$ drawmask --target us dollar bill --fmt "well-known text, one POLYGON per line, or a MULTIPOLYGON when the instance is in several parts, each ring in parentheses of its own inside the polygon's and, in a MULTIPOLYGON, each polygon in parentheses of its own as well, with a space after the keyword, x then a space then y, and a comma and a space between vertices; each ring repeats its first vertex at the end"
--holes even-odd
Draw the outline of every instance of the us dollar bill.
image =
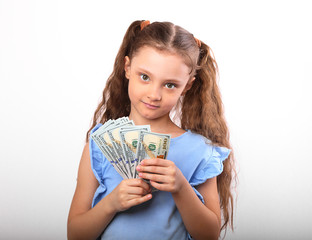
POLYGON ((117 155, 114 149, 113 145, 109 136, 107 132, 105 132, 99 136, 103 144, 104 149, 108 152, 109 156, 111 156, 111 162, 115 168, 119 169, 119 172, 124 179, 126 179, 129 177, 123 165, 119 160, 117 155))
POLYGON ((99 135, 105 131, 108 127, 114 124, 115 120, 111 120, 111 119, 106 122, 94 132, 91 135, 91 136, 93 140, 98 139, 99 135))
MULTIPOLYGON (((168 154, 171 136, 168 134, 162 134, 150 132, 142 131, 140 131, 138 144, 137 148, 136 157, 138 160, 137 164, 138 164, 144 159, 155 158, 159 158, 166 159, 166 158, 168 154)), ((153 187, 152 188, 152 192, 157 191, 157 189, 153 187)), ((143 179, 145 181, 149 184, 150 184, 149 180, 143 179)))
POLYGON ((137 158, 139 163, 144 159, 151 158, 159 158, 166 159, 169 149, 171 136, 168 134, 163 134, 151 132, 144 131, 140 131, 137 153, 136 158, 137 158))
POLYGON ((126 173, 127 177, 127 178, 131 178, 132 174, 131 175, 130 164, 126 161, 128 160, 124 157, 123 152, 122 145, 119 132, 121 127, 132 126, 134 125, 133 121, 129 121, 129 122, 122 123, 119 125, 111 128, 107 130, 107 133, 110 139, 110 141, 112 145, 112 151, 114 151, 119 164, 122 168, 125 173, 126 173))
POLYGON ((119 132, 120 137, 122 146, 123 154, 130 167, 131 177, 133 178, 137 178, 136 166, 138 161, 136 157, 137 148, 140 131, 146 131, 150 132, 150 126, 148 125, 142 125, 140 126, 136 126, 129 128, 121 128, 119 132))
POLYGON ((127 117, 123 117, 115 120, 108 120, 99 128, 91 134, 91 137, 102 152, 105 157, 112 165, 122 178, 126 179, 131 178, 138 178, 138 174, 136 170, 137 165, 144 159, 149 158, 161 158, 165 159, 167 157, 170 143, 170 135, 150 132, 151 130, 149 125, 141 125, 135 126, 133 122, 127 117))
POLYGON ((106 158, 112 165, 117 172, 124 178, 126 178, 127 177, 123 171, 118 165, 117 163, 118 163, 114 158, 114 157, 107 148, 105 140, 99 137, 99 132, 101 132, 107 128, 107 126, 111 124, 114 121, 108 121, 110 122, 106 122, 106 126, 105 124, 101 126, 102 129, 99 128, 99 129, 92 134, 91 133, 91 137, 93 140, 97 145, 103 154, 106 158), (102 131, 99 131, 100 130, 102 131))
POLYGON ((117 155, 113 147, 113 145, 109 136, 107 132, 108 130, 129 122, 130 122, 128 117, 124 117, 114 120, 109 120, 106 122, 98 129, 92 134, 91 133, 91 138, 93 139, 109 162, 110 162, 118 173, 125 179, 129 178, 127 173, 123 166, 118 159, 117 155))
POLYGON ((126 123, 130 121, 128 117, 123 117, 115 120, 110 119, 107 121, 92 134, 92 138, 97 138, 101 135, 106 131, 109 129, 124 123, 126 123))

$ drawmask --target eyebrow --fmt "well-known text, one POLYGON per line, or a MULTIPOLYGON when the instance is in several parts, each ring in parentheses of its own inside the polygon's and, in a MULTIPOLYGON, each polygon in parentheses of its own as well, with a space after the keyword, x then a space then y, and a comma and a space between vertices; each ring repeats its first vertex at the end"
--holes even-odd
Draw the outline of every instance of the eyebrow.
POLYGON ((144 68, 138 67, 138 72, 143 72, 150 76, 153 76, 153 74, 144 68))

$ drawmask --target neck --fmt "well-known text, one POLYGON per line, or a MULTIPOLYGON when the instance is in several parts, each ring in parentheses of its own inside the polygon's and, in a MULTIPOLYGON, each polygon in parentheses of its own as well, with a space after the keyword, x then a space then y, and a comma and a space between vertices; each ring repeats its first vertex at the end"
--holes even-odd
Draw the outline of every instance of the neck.
POLYGON ((160 118, 154 119, 150 119, 142 118, 138 117, 133 114, 130 113, 129 118, 131 120, 133 120, 135 125, 150 125, 151 129, 152 132, 163 133, 169 133, 173 130, 177 128, 178 128, 171 120, 169 116, 169 114, 160 118))

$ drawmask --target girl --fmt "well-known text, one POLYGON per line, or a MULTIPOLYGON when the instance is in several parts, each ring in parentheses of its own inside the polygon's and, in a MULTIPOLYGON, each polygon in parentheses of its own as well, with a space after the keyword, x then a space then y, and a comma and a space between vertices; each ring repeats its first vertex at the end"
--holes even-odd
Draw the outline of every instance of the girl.
POLYGON ((113 72, 107 81, 102 100, 95 112, 92 126, 87 134, 87 143, 83 151, 78 173, 77 185, 68 217, 68 239, 75 239, 148 239, 218 239, 221 230, 233 222, 233 198, 231 192, 231 185, 233 169, 233 160, 230 148, 228 130, 223 114, 221 98, 216 82, 217 66, 209 47, 184 29, 169 22, 155 22, 151 24, 147 21, 135 21, 128 28, 115 61, 113 72), (122 179, 89 136, 93 132, 109 119, 116 119, 127 115, 137 125, 150 125, 152 132, 172 134, 168 159, 144 159, 137 168, 140 177, 149 180, 151 185, 160 191, 151 192, 151 187, 141 179, 122 179), (171 119, 180 119, 176 123, 171 119), (173 112, 176 117, 172 117, 173 112))

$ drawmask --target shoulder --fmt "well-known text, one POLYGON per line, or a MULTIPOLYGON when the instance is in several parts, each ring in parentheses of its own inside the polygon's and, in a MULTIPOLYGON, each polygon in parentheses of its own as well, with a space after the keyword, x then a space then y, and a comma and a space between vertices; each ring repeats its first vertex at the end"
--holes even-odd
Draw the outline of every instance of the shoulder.
POLYGON ((190 146, 193 146, 193 149, 196 149, 201 152, 205 154, 208 159, 215 158, 220 159, 221 162, 225 160, 228 156, 230 154, 231 150, 225 147, 216 145, 217 144, 213 144, 211 140, 199 134, 188 131, 190 133, 189 136, 189 140, 190 146))
POLYGON ((212 144, 210 140, 203 136, 197 133, 192 132, 191 130, 187 130, 186 132, 178 137, 172 139, 171 141, 173 145, 175 145, 180 148, 186 148, 186 146, 188 150, 197 150, 197 151, 201 149, 206 151, 212 148, 212 144))
POLYGON ((193 140, 197 142, 205 145, 208 144, 210 145, 211 144, 211 140, 210 140, 202 135, 191 131, 191 130, 186 131, 189 133, 189 137, 193 139, 193 140))
POLYGON ((104 161, 104 156, 102 152, 92 137, 91 137, 93 133, 99 129, 102 125, 103 124, 99 123, 91 130, 89 140, 89 150, 90 158, 91 168, 95 176, 99 183, 101 183, 103 178, 103 170, 104 164, 106 167, 106 161, 104 161))
POLYGON ((91 137, 93 133, 99 129, 102 125, 101 122, 91 129, 93 130, 90 131, 89 144, 89 148, 91 160, 91 164, 93 160, 100 160, 102 159, 102 155, 100 150, 96 143, 95 142, 91 137))
MULTIPOLYGON (((180 169, 183 169, 185 174, 188 172, 192 172, 194 178, 199 178, 203 180, 209 178, 216 176, 222 172, 223 168, 223 161, 228 157, 231 150, 227 148, 219 146, 214 145, 210 140, 205 137, 201 135, 188 130, 187 132, 179 137, 171 139, 173 140, 170 144, 169 154, 168 159, 170 157, 176 161, 176 163, 180 169)), ((198 184, 203 181, 194 181, 193 184, 198 184)))
POLYGON ((92 129, 91 128, 90 135, 100 128, 100 127, 104 125, 101 123, 96 124, 92 129))

